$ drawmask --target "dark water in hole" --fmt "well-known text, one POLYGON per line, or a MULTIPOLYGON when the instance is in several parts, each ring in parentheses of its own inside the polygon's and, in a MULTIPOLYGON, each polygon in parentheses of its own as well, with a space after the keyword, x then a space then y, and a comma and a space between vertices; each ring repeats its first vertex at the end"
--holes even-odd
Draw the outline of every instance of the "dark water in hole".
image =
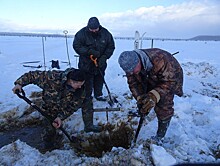
POLYGON ((24 142, 30 146, 31 146, 37 149, 42 152, 45 152, 43 140, 42 142, 41 138, 41 134, 43 131, 43 127, 41 124, 37 124, 39 125, 26 126, 22 128, 16 128, 12 130, 0 132, 0 148, 13 142, 19 139, 23 142, 24 142))
MULTIPOLYGON (((92 134, 81 132, 77 133, 76 138, 70 145, 79 155, 84 154, 87 156, 98 157, 102 157, 103 153, 108 152, 114 147, 122 147, 127 149, 131 146, 131 142, 133 134, 133 130, 130 126, 125 123, 122 123, 114 129, 114 125, 109 124, 105 126, 106 129, 100 133, 92 134)), ((45 143, 42 141, 41 136, 44 130, 43 124, 30 124, 26 126, 21 128, 14 128, 8 131, 0 132, 0 148, 17 140, 18 139, 32 147, 38 149, 42 153, 56 149, 63 149, 63 143, 59 144, 56 140, 51 147, 45 147, 45 143)))

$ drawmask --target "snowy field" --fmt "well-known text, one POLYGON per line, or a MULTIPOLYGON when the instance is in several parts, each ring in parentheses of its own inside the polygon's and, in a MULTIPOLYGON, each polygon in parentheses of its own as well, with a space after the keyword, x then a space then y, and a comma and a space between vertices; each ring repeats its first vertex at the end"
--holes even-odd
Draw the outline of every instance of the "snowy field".
MULTIPOLYGON (((145 140, 156 134, 157 126, 157 118, 148 118, 141 130, 136 145, 129 149, 117 148, 113 148, 112 151, 105 154, 101 158, 97 158, 84 156, 77 156, 71 148, 67 148, 60 150, 56 150, 42 154, 38 150, 19 140, 4 146, 0 150, 0 165, 52 165, 153 165, 149 161, 149 155, 151 155, 156 166, 172 165, 182 163, 220 163, 219 155, 220 147, 220 85, 219 81, 220 77, 220 41, 166 41, 154 40, 154 47, 164 49, 172 53, 179 51, 175 56, 183 68, 184 72, 184 96, 180 98, 176 96, 174 105, 175 113, 165 138, 163 146, 152 145, 149 154, 144 146, 145 140)), ((23 62, 34 61, 41 61, 38 63, 26 65, 42 65, 43 67, 39 69, 44 71, 43 43, 41 37, 14 37, 0 36, 0 69, 1 73, 0 90, 0 120, 1 124, 7 123, 8 118, 19 120, 23 115, 27 105, 25 102, 12 93, 13 83, 18 77, 24 73, 36 69, 23 67, 23 62)), ((116 123, 120 120, 126 121, 127 112, 136 110, 135 100, 128 98, 130 94, 124 73, 118 64, 118 57, 122 51, 129 50, 133 50, 134 44, 132 40, 119 40, 115 40, 116 48, 113 55, 109 61, 105 79, 109 87, 112 94, 118 96, 118 100, 122 105, 122 112, 110 113, 109 122, 116 123)), ((68 66, 66 62, 68 62, 67 51, 65 43, 65 38, 43 38, 44 42, 45 58, 46 69, 51 71, 51 60, 59 60, 61 70, 65 70, 68 66)), ((79 131, 83 129, 83 124, 81 119, 81 115, 77 110, 69 119, 66 123, 67 130, 79 131)), ((72 48, 72 39, 68 38, 68 49, 71 61, 71 66, 76 68, 78 60, 72 48)), ((106 123, 105 113, 95 113, 96 122, 106 123)), ((41 90, 32 84, 24 88, 27 96, 33 91, 39 91, 41 90)), ((151 40, 143 40, 143 48, 149 48, 151 45, 151 40)), ((107 105, 100 102, 95 102, 94 107, 104 107, 107 105)), ((30 116, 34 119, 37 113, 34 113, 30 116)), ((153 110, 149 116, 154 117, 153 110)), ((140 118, 133 118, 138 122, 140 118)), ((102 91, 107 95, 105 88, 102 91)))

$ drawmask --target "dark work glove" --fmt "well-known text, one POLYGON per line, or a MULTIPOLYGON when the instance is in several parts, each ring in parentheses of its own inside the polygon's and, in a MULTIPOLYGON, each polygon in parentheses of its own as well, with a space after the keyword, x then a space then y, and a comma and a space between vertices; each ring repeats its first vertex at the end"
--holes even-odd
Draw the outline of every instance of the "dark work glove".
POLYGON ((107 56, 106 55, 102 55, 98 60, 98 66, 101 68, 105 66, 106 64, 107 56))
POLYGON ((145 99, 142 101, 143 105, 140 111, 140 112, 144 114, 148 114, 153 107, 155 107, 157 99, 156 98, 152 93, 148 93, 145 99))
POLYGON ((137 98, 137 102, 136 102, 138 110, 137 111, 140 116, 144 113, 141 113, 141 111, 143 104, 142 102, 143 100, 146 96, 146 94, 142 95, 139 95, 137 98))
POLYGON ((156 103, 159 102, 160 98, 160 97, 159 93, 155 90, 153 90, 149 92, 148 93, 137 98, 137 104, 139 104, 140 105, 141 103, 141 108, 139 109, 142 114, 148 114, 153 107, 155 107, 156 103))
POLYGON ((100 56, 100 55, 99 51, 93 50, 95 49, 90 49, 88 52, 89 56, 92 55, 93 55, 94 58, 99 58, 100 56))
POLYGON ((138 111, 137 109, 138 115, 142 116, 143 114, 142 112, 141 114, 141 109, 143 105, 141 104, 137 104, 138 111))

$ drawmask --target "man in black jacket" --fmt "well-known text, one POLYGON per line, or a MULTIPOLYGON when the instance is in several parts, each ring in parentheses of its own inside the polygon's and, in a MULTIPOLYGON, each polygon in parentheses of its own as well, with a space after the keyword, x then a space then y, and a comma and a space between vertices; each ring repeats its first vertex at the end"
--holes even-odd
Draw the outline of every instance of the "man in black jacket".
POLYGON ((106 100, 103 96, 102 90, 104 81, 103 79, 107 65, 107 59, 109 59, 112 55, 115 48, 115 46, 113 38, 110 32, 105 28, 100 25, 99 20, 95 17, 91 17, 88 22, 88 25, 77 32, 74 39, 73 43, 73 47, 76 53, 79 54, 79 62, 78 67, 86 73, 86 79, 85 83, 86 91, 86 97, 88 98, 92 98, 92 93, 94 88, 94 96, 97 100, 102 101, 106 101, 106 100), (92 61, 91 56, 92 54, 93 59, 96 59, 97 61, 98 66, 95 65, 94 61, 92 61))

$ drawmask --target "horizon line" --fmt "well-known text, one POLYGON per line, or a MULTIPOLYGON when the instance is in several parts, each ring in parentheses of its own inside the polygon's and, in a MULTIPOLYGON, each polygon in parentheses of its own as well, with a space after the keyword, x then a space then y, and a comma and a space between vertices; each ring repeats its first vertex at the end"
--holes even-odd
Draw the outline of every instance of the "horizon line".
MULTIPOLYGON (((67 35, 68 31, 67 30, 67 34, 64 30, 63 32, 64 34, 57 33, 53 33, 31 32, 0 32, 0 36, 19 36, 36 37, 55 37, 72 38, 76 35, 67 35)), ((219 38, 219 39, 211 39, 214 40, 220 41, 220 37, 220 35, 199 35, 194 37, 186 39, 187 38, 168 38, 150 37, 145 37, 141 38, 141 37, 138 39, 145 40, 200 40, 197 38, 202 37, 214 37, 212 38, 216 37, 219 38)), ((122 36, 117 36, 112 38, 116 39, 129 40, 134 40, 135 38, 136 37, 122 36)))

